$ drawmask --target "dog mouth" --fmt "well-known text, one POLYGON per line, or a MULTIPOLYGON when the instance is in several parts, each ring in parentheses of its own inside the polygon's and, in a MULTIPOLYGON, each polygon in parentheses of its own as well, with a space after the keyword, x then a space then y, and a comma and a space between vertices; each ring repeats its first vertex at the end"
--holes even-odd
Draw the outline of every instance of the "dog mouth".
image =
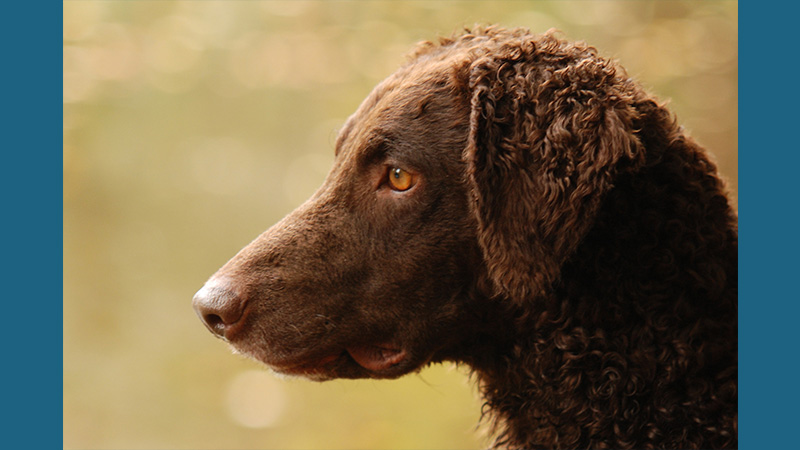
POLYGON ((347 352, 356 363, 368 371, 380 373, 388 371, 402 363, 406 358, 407 354, 405 350, 396 346, 388 344, 380 345, 362 345, 347 348, 347 352))
POLYGON ((279 364, 264 362, 274 370, 282 374, 288 375, 303 376, 315 379, 318 378, 324 378, 325 374, 329 372, 339 365, 341 360, 346 358, 346 352, 344 351, 339 353, 335 353, 316 359, 299 363, 283 364, 279 364))
POLYGON ((365 376, 363 370, 367 370, 368 376, 381 377, 395 377, 401 375, 403 363, 408 360, 408 353, 401 347, 389 344, 362 344, 347 347, 341 351, 328 353, 321 357, 309 358, 304 358, 299 362, 282 362, 278 363, 260 358, 265 364, 278 373, 291 376, 299 376, 319 380, 341 377, 361 378, 365 376), (362 370, 361 375, 357 375, 356 365, 362 370))

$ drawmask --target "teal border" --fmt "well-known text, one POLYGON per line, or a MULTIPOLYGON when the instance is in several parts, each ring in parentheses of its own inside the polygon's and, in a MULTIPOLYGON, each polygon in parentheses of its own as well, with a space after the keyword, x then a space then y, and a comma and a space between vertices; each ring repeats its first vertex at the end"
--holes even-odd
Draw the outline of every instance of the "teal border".
POLYGON ((798 239, 800 202, 798 177, 800 145, 794 133, 799 127, 800 115, 797 111, 799 79, 794 56, 797 45, 796 3, 762 3, 742 2, 739 6, 739 227, 740 234, 739 261, 739 419, 740 449, 776 449, 797 447, 797 438, 789 439, 798 423, 798 372, 800 320, 798 309, 800 298, 796 284, 800 274, 798 239))
POLYGON ((62 89, 63 51, 58 38, 63 36, 63 4, 52 2, 9 2, 3 5, 0 30, 2 109, 0 148, 0 191, 2 195, 0 218, 2 225, 2 262, 0 296, 3 325, 2 363, 3 369, 3 447, 23 449, 63 448, 63 250, 62 89))
MULTIPOLYGON (((4 329, 4 430, 4 445, 8 448, 58 448, 63 434, 63 371, 63 234, 61 123, 62 119, 61 86, 62 51, 57 42, 63 27, 63 5, 41 2, 8 2, 3 9, 2 41, 4 110, 0 186, 4 198, 0 221, 4 224, 2 286, 4 329)), ((739 132, 740 290, 740 448, 790 448, 798 439, 788 439, 797 423, 799 316, 800 295, 795 284, 800 272, 797 212, 800 208, 797 176, 800 147, 793 131, 799 128, 798 99, 797 43, 795 4, 786 2, 780 4, 744 2, 739 6, 739 95, 739 132)))

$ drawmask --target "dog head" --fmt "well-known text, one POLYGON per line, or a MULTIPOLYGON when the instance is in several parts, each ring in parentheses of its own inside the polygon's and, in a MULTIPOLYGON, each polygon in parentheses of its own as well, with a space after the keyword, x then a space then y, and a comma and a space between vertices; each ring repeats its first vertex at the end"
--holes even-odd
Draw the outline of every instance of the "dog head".
POLYGON ((335 377, 396 377, 425 365, 457 336, 462 313, 460 307, 474 277, 473 269, 479 262, 474 223, 470 216, 461 153, 467 142, 468 104, 451 91, 454 85, 447 61, 435 64, 412 63, 377 86, 343 127, 337 139, 335 162, 322 186, 309 200, 253 241, 222 267, 195 296, 194 307, 211 331, 230 342, 233 347, 280 372, 320 379, 335 377))
POLYGON ((578 53, 554 37, 490 29, 433 45, 422 45, 408 64, 377 86, 343 127, 337 140, 335 162, 323 185, 308 201, 245 247, 208 281, 194 298, 194 308, 210 330, 237 349, 280 372, 318 379, 370 377, 393 378, 418 369, 432 361, 459 359, 471 337, 488 324, 489 297, 505 297, 517 302, 528 301, 558 278, 558 268, 579 243, 616 171, 636 165, 638 149, 627 81, 588 47, 578 53))

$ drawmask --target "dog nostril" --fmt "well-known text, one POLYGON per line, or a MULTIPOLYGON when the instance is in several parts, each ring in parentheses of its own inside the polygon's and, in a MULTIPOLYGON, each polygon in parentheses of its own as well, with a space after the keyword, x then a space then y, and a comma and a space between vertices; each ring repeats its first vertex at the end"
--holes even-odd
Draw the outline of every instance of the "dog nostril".
POLYGON ((245 302, 230 289, 218 282, 211 281, 202 288, 195 295, 192 302, 196 313, 204 323, 209 330, 220 337, 227 339, 233 325, 237 323, 241 318, 244 310, 245 302))
POLYGON ((213 329, 224 328, 225 324, 221 317, 215 314, 208 314, 203 317, 206 324, 207 324, 213 329))

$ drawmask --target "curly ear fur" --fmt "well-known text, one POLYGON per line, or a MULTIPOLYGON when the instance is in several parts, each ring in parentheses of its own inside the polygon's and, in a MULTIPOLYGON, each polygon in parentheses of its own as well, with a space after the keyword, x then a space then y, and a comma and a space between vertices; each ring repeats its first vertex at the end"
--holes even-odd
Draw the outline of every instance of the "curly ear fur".
POLYGON ((559 270, 591 226, 603 196, 612 187, 616 174, 640 166, 643 161, 642 144, 633 132, 638 113, 631 105, 636 92, 634 85, 615 65, 597 57, 594 48, 563 42, 547 34, 537 38, 521 35, 476 58, 468 68, 471 103, 468 144, 465 153, 474 213, 477 218, 479 241, 496 293, 519 301, 541 294, 559 277, 559 270))
POLYGON ((478 241, 485 265, 480 270, 476 300, 494 294, 508 302, 474 302, 482 328, 460 358, 477 373, 497 448, 735 448, 737 444, 737 220, 711 158, 679 126, 669 110, 630 79, 616 63, 598 57, 594 48, 557 39, 551 35, 533 36, 528 31, 488 27, 420 47, 415 57, 426 64, 428 57, 451 69, 461 128, 468 111, 468 137, 462 155, 478 241))

